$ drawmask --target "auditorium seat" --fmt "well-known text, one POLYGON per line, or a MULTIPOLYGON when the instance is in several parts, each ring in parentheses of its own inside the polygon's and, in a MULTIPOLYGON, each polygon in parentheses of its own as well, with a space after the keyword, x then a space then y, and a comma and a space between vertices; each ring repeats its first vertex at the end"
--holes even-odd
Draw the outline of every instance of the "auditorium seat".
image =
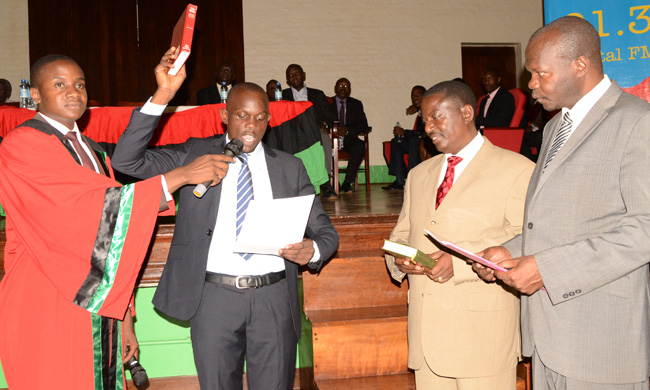
POLYGON ((518 153, 520 153, 522 141, 524 133, 524 129, 498 128, 484 128, 483 132, 485 137, 496 146, 518 153))

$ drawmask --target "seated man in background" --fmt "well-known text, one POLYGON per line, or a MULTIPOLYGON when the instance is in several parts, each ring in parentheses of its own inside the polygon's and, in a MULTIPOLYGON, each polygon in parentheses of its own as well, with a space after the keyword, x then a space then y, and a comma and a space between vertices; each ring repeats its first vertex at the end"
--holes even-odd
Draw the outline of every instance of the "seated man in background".
MULTIPOLYGON (((321 141, 323 146, 325 158, 325 165, 328 173, 332 172, 332 143, 329 134, 329 129, 337 116, 331 112, 327 98, 322 90, 307 87, 305 83, 306 75, 301 66, 297 64, 290 64, 286 70, 286 77, 289 88, 283 90, 282 99, 290 101, 309 101, 313 103, 316 118, 316 122, 321 134, 321 141)), ((324 199, 336 199, 338 198, 329 181, 321 185, 320 191, 324 199)))
POLYGON ((236 83, 236 74, 234 65, 229 62, 222 62, 218 67, 215 73, 215 85, 211 85, 202 89, 197 92, 197 105, 216 104, 221 102, 220 92, 222 84, 225 82, 227 90, 236 83))
POLYGON ((482 101, 477 113, 476 124, 478 129, 489 127, 509 127, 515 110, 515 105, 514 96, 508 91, 500 86, 501 78, 498 71, 494 69, 489 68, 483 71, 481 80, 483 88, 487 95, 482 101))
POLYGON ((406 130, 400 126, 395 126, 393 131, 394 137, 391 141, 391 148, 389 170, 389 174, 396 177, 395 181, 389 185, 381 188, 385 190, 403 190, 407 174, 412 169, 421 162, 420 151, 420 139, 422 134, 424 134, 424 123, 421 116, 420 106, 423 94, 426 90, 423 86, 417 85, 412 88, 411 95, 412 104, 406 110, 406 114, 409 115, 417 114, 413 130, 406 130), (408 168, 404 161, 404 156, 408 153, 408 168))
POLYGON ((268 98, 270 102, 273 101, 277 101, 275 94, 278 81, 274 79, 272 79, 267 82, 266 87, 266 93, 268 98))
POLYGON ((339 122, 338 134, 343 137, 343 149, 348 152, 349 156, 348 164, 346 168, 346 175, 339 192, 346 193, 352 192, 352 186, 355 181, 358 169, 365 155, 365 142, 358 137, 367 130, 368 124, 361 100, 350 97, 351 89, 351 82, 346 78, 340 78, 336 83, 334 88, 335 92, 335 96, 330 106, 332 115, 338 117, 339 122))
POLYGON ((4 79, 0 79, 0 104, 6 102, 11 96, 12 92, 12 88, 11 84, 8 80, 4 79))

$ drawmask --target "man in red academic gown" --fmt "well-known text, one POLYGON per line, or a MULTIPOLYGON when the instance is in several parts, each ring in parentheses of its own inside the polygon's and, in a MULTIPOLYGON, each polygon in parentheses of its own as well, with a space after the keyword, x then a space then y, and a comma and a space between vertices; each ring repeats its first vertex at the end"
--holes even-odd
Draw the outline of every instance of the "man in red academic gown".
MULTIPOLYGON (((170 194, 183 185, 212 181, 216 183, 225 175, 230 157, 206 155, 183 167, 138 183, 122 186, 114 180, 110 163, 99 146, 78 132, 76 121, 85 111, 87 99, 83 70, 70 58, 52 54, 36 62, 32 68, 32 94, 40 113, 9 133, 0 146, 0 200, 6 211, 5 277, 0 284, 0 356, 8 385, 12 390, 35 389, 124 389, 122 359, 124 355, 120 324, 126 313, 137 277, 144 260, 159 210, 175 210, 170 194)), ((186 78, 184 68, 175 76, 167 76, 167 69, 174 57, 169 50, 156 68, 158 88, 150 102, 166 105, 186 78)), ((156 116, 162 114, 145 106, 140 111, 156 116)))

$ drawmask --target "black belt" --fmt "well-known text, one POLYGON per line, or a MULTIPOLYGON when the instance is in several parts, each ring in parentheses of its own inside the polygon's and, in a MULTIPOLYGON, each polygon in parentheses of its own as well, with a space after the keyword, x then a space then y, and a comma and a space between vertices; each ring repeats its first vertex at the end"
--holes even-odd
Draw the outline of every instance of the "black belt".
POLYGON ((287 277, 284 270, 282 271, 256 276, 236 276, 213 273, 206 273, 205 281, 221 285, 231 286, 240 289, 245 289, 258 288, 274 284, 287 277))

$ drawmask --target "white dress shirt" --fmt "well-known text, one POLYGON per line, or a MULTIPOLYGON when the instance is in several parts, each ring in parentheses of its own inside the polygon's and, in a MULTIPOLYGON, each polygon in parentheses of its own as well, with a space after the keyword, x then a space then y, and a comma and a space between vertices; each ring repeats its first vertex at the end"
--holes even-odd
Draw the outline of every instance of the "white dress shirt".
POLYGON ((596 103, 604 94, 611 85, 611 82, 607 75, 604 75, 603 79, 590 91, 584 96, 570 109, 566 108, 562 108, 562 113, 557 115, 564 115, 568 110, 572 123, 571 129, 567 138, 566 143, 576 129, 596 103))
MULTIPOLYGON (((459 153, 454 156, 462 157, 462 161, 456 165, 454 172, 454 179, 452 184, 456 182, 465 169, 471 161, 476 155, 484 143, 483 136, 478 132, 474 139, 463 148, 459 153)), ((448 163, 447 162, 448 157, 452 156, 452 154, 445 154, 445 158, 439 179, 437 187, 439 187, 443 180, 446 172, 448 163)))
POLYGON ((302 89, 299 91, 292 87, 291 86, 291 91, 293 95, 294 101, 308 101, 308 93, 306 84, 304 84, 302 89))
MULTIPOLYGON (((248 260, 233 252, 233 248, 236 241, 236 233, 235 229, 236 221, 237 187, 238 176, 242 165, 241 161, 236 158, 234 163, 230 164, 227 174, 221 182, 221 192, 216 223, 213 234, 208 256, 207 271, 217 273, 231 275, 260 275, 285 270, 284 261, 280 256, 274 255, 255 254, 248 260)), ((248 165, 252 175, 254 199, 259 200, 271 200, 273 196, 263 147, 259 144, 248 156, 248 165)), ((226 142, 230 141, 228 135, 226 142)))

